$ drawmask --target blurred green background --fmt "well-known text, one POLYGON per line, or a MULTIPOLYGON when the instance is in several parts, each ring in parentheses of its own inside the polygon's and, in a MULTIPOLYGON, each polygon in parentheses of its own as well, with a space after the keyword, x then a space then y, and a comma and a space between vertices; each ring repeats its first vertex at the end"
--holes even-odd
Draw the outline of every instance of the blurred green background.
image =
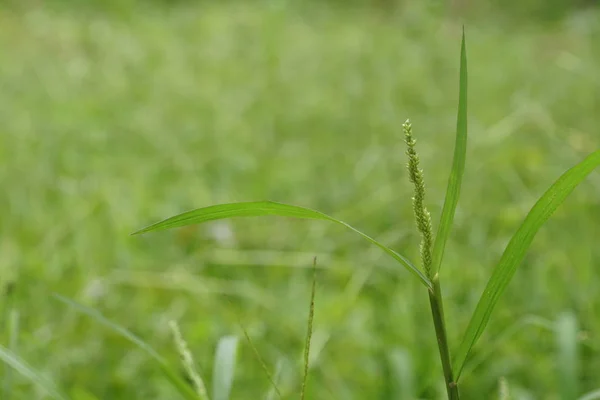
MULTIPOLYGON (((334 1, 32 1, 0 2, 0 208, 1 345, 9 346, 9 314, 18 317, 18 331, 11 348, 75 400, 178 398, 153 362, 125 340, 50 297, 54 291, 92 307, 139 335, 173 363, 179 363, 167 322, 176 319, 209 386, 216 343, 225 335, 241 336, 239 317, 271 370, 281 369, 280 386, 286 398, 298 398, 313 256, 318 256, 318 286, 308 399, 440 399, 445 395, 427 298, 420 284, 388 257, 345 230, 326 223, 273 218, 241 219, 131 238, 128 233, 167 216, 213 203, 269 199, 318 209, 342 219, 417 261, 419 239, 414 226, 401 123, 411 117, 428 185, 427 201, 435 222, 439 216, 452 155, 456 114, 461 24, 466 24, 469 71, 469 144, 466 176, 442 274, 451 347, 455 349, 486 282, 507 241, 536 199, 564 170, 600 146, 600 11, 592 1, 405 1, 374 0, 334 1)), ((497 398, 500 380, 506 382, 514 399, 570 399, 600 387, 600 174, 596 171, 577 189, 540 232, 476 348, 461 382, 464 399, 497 398), (569 339, 577 349, 577 369, 565 353, 569 339), (560 334, 576 325, 576 335, 560 334)), ((241 340, 232 399, 264 399, 270 386, 250 347, 241 340)), ((2 365, 3 399, 39 399, 44 394, 2 365)))

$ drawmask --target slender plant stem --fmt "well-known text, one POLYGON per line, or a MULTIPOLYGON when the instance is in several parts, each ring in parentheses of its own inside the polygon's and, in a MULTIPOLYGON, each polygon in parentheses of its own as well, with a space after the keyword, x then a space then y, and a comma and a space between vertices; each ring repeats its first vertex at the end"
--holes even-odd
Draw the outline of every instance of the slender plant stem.
POLYGON ((429 296, 431 309, 437 340, 445 380, 445 384, 449 400, 459 400, 459 395, 457 383, 454 380, 449 349, 445 324, 442 296, 438 273, 432 278, 433 288, 429 290, 429 296))
MULTIPOLYGON (((242 322, 240 315, 236 313, 237 322, 243 333, 255 356, 270 383, 280 400, 284 399, 283 398, 282 394, 269 370, 266 364, 255 345, 243 323, 242 322)), ((232 302, 230 298, 226 298, 229 303, 232 307, 232 309, 235 309, 234 303, 232 302)))
POLYGON ((416 141, 413 136, 411 123, 408 119, 403 125, 407 150, 409 179, 414 185, 413 207, 417 228, 421 235, 421 260, 425 274, 432 284, 428 290, 432 314, 445 380, 445 384, 449 400, 459 400, 458 388, 454 380, 446 332, 441 289, 438 273, 431 268, 432 258, 432 246, 433 240, 431 216, 425 205, 425 184, 423 171, 419 166, 420 162, 416 147, 416 141))
POLYGON ((316 282, 316 267, 317 259, 318 258, 314 257, 313 262, 313 275, 312 284, 311 295, 307 328, 307 332, 305 345, 304 358, 304 374, 302 382, 300 399, 305 400, 306 386, 308 378, 309 368, 309 364, 310 348, 313 331, 313 325, 315 304, 316 282))

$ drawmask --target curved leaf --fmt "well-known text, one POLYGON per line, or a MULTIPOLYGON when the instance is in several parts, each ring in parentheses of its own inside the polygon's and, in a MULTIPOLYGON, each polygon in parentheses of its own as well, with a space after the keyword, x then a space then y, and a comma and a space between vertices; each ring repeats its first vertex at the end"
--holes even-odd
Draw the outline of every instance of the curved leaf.
POLYGON ((464 28, 463 29, 461 48, 460 69, 458 110, 456 136, 453 163, 448 182, 445 200, 440 221, 435 239, 432 258, 432 270, 434 274, 439 271, 442 261, 446 243, 450 233, 460 193, 461 185, 465 167, 467 139, 467 64, 464 28))
POLYGON ((580 182, 600 164, 600 149, 590 155, 581 162, 564 173, 544 194, 533 207, 508 244, 498 264, 492 274, 474 312, 455 358, 454 367, 458 379, 471 349, 483 332, 488 322, 493 309, 510 281, 539 229, 580 182))
POLYGON ((353 227, 344 222, 317 211, 302 207, 268 201, 261 201, 257 202, 246 202, 222 204, 201 208, 180 214, 149 226, 133 233, 133 235, 154 231, 174 228, 211 221, 235 217, 247 217, 272 215, 277 216, 322 220, 334 222, 343 226, 358 234, 368 241, 380 248, 395 259, 414 275, 426 286, 430 289, 431 283, 428 278, 407 259, 393 250, 353 227))

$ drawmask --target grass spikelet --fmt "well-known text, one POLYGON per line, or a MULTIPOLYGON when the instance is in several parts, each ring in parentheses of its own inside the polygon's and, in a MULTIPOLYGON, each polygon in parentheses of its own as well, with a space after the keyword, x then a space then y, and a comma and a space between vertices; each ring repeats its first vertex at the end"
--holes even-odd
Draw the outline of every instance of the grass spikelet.
POLYGON ((169 326, 172 332, 174 340, 184 368, 188 377, 192 383, 197 394, 203 400, 209 400, 209 398, 204 382, 195 367, 192 354, 189 350, 188 346, 181 333, 178 324, 174 321, 170 321, 169 326))
POLYGON ((412 134, 412 125, 408 119, 403 125, 405 140, 407 147, 406 153, 408 157, 408 162, 407 166, 409 173, 409 179, 414 185, 413 208, 416 220, 417 226, 422 238, 420 248, 421 257, 425 274, 430 279, 434 278, 431 270, 432 256, 431 250, 433 241, 431 216, 424 204, 425 196, 425 187, 423 170, 419 166, 420 162, 418 154, 416 151, 416 141, 412 134))

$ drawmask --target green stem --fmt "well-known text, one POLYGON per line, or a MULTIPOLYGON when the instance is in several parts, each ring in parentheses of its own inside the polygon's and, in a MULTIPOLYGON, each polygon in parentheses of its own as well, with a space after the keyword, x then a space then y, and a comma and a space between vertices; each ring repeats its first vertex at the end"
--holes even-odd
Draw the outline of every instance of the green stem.
POLYGON ((445 385, 449 400, 459 400, 459 394, 457 384, 454 380, 449 349, 446 331, 442 297, 441 288, 438 273, 432 278, 433 288, 429 290, 429 296, 432 315, 442 364, 445 381, 445 385))

